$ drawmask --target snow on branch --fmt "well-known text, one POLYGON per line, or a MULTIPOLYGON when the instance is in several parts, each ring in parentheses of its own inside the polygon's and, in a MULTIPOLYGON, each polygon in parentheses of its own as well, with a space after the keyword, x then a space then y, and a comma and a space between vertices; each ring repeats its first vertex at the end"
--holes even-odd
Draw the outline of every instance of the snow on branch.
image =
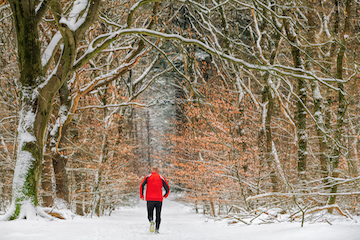
POLYGON ((74 61, 73 68, 75 70, 79 68, 86 62, 89 60, 98 53, 107 48, 111 43, 117 39, 117 35, 113 33, 105 33, 107 34, 102 34, 97 37, 89 44, 88 48, 83 55, 76 60, 74 61))
POLYGON ((43 16, 46 12, 48 8, 50 0, 41 0, 39 4, 37 5, 35 9, 36 17, 37 22, 39 22, 43 16))
POLYGON ((109 25, 122 29, 123 28, 125 28, 125 26, 120 25, 115 22, 114 22, 108 18, 105 14, 100 12, 99 19, 100 19, 109 25))
POLYGON ((37 6, 35 10, 36 13, 39 11, 44 4, 44 0, 41 0, 39 4, 37 6))
POLYGON ((48 65, 51 58, 52 58, 60 44, 62 39, 62 36, 60 31, 58 31, 53 37, 49 44, 45 50, 41 57, 41 63, 43 67, 47 66, 48 65))
POLYGON ((217 56, 221 58, 242 66, 246 69, 256 70, 273 74, 275 73, 282 76, 293 77, 293 78, 311 80, 316 80, 329 87, 333 88, 335 90, 339 90, 327 82, 336 81, 341 82, 345 81, 341 79, 325 78, 319 77, 312 72, 304 69, 291 67, 282 65, 262 65, 250 63, 240 58, 235 57, 216 49, 205 43, 195 39, 188 39, 180 35, 174 34, 169 34, 147 29, 143 28, 135 28, 133 29, 122 29, 111 33, 103 34, 99 36, 91 42, 87 50, 79 59, 74 62, 73 68, 76 69, 81 66, 97 53, 103 50, 110 45, 110 43, 116 40, 123 35, 136 34, 146 36, 150 36, 167 40, 176 40, 185 45, 195 45, 199 47, 210 54, 217 56))
POLYGON ((159 57, 156 57, 148 67, 139 78, 136 79, 133 84, 135 86, 139 83, 143 81, 143 80, 148 74, 154 66, 157 61, 158 61, 159 57))
POLYGON ((137 9, 146 4, 153 2, 160 2, 164 0, 142 0, 137 2, 131 7, 131 8, 127 18, 127 25, 128 29, 130 27, 132 23, 132 19, 134 14, 137 9))
MULTIPOLYGON (((209 53, 240 65, 247 69, 260 70, 258 71, 271 72, 269 73, 275 72, 280 75, 309 80, 317 80, 324 84, 328 86, 329 84, 326 82, 333 82, 334 78, 321 78, 317 76, 312 72, 299 68, 295 68, 287 66, 281 65, 273 65, 263 66, 265 65, 252 64, 243 60, 239 58, 234 57, 215 49, 208 45, 200 41, 193 39, 188 39, 176 34, 168 34, 146 29, 126 29, 116 32, 120 35, 134 33, 152 36, 162 38, 166 40, 178 40, 183 44, 188 45, 192 44, 197 46, 201 48, 205 51, 209 53)), ((345 80, 339 79, 335 79, 336 80, 341 82, 345 80)))
POLYGON ((169 63, 176 72, 181 76, 188 82, 189 86, 195 95, 200 96, 200 93, 194 88, 193 87, 191 82, 186 75, 179 70, 172 61, 168 58, 167 54, 163 51, 157 46, 147 39, 145 37, 141 36, 142 39, 151 45, 161 53, 169 63))
POLYGON ((77 108, 77 110, 83 110, 93 108, 101 109, 108 108, 121 107, 126 106, 130 106, 145 107, 145 108, 153 106, 155 104, 149 104, 151 105, 145 104, 143 104, 135 102, 125 102, 123 103, 118 104, 100 105, 91 105, 84 107, 77 108))
POLYGON ((289 198, 289 200, 292 196, 292 194, 290 193, 280 193, 275 192, 271 193, 259 194, 257 195, 248 197, 247 199, 246 197, 246 201, 255 200, 262 199, 260 198, 275 197, 282 197, 289 198))
POLYGON ((140 90, 139 90, 134 94, 132 95, 130 99, 134 99, 138 97, 141 93, 145 91, 155 79, 169 71, 172 68, 168 68, 163 71, 157 74, 151 78, 151 79, 141 86, 140 90))
MULTIPOLYGON (((352 219, 352 217, 341 209, 337 204, 331 204, 333 205, 329 205, 318 207, 312 208, 306 211, 305 214, 310 214, 315 212, 324 211, 322 210, 336 209, 340 214, 341 215, 346 217, 352 219)), ((302 217, 302 213, 301 215, 300 213, 292 217, 295 219, 296 218, 302 217)))
POLYGON ((97 77, 84 87, 80 89, 81 96, 89 92, 94 89, 114 80, 116 78, 124 73, 131 67, 134 65, 139 57, 147 53, 147 51, 143 50, 145 51, 142 51, 131 59, 132 58, 129 59, 124 63, 110 72, 106 74, 97 77))
POLYGON ((87 0, 76 0, 73 5, 73 7, 67 18, 66 17, 62 17, 59 22, 61 24, 65 24, 70 30, 75 31, 85 22, 89 9, 89 1, 87 0))
POLYGON ((299 196, 297 197, 306 196, 349 196, 360 195, 360 192, 353 192, 333 193, 324 193, 318 192, 300 193, 294 192, 296 193, 288 193, 272 192, 274 193, 270 193, 260 194, 246 198, 246 201, 257 200, 264 198, 273 197, 282 197, 290 199, 291 198, 294 196, 299 196))

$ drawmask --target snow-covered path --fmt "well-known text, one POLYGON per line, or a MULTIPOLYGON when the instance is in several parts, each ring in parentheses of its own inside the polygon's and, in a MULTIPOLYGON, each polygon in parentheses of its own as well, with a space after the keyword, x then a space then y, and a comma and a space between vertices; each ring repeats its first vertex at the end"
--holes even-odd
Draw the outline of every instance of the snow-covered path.
POLYGON ((160 229, 160 234, 152 234, 148 232, 148 223, 146 217, 146 203, 142 201, 136 208, 124 208, 112 214, 111 217, 92 218, 83 218, 77 217, 72 220, 40 221, 31 221, 21 220, 6 222, 0 222, 0 240, 36 240, 128 240, 230 240, 234 239, 257 240, 360 240, 360 223, 350 222, 336 222, 331 226, 328 224, 306 224, 304 228, 300 228, 300 223, 288 223, 246 226, 239 224, 228 226, 226 221, 215 222, 206 218, 200 214, 194 214, 191 209, 179 203, 169 200, 165 200, 163 205, 162 222, 160 229))

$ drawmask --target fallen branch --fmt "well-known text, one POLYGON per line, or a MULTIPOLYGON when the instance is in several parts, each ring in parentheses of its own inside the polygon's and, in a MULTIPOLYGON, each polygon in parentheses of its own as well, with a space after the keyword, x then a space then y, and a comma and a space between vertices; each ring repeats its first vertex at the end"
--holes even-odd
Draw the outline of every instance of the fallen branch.
POLYGON ((249 223, 245 222, 245 221, 240 219, 240 218, 230 215, 229 217, 231 217, 247 225, 251 225, 249 223))
MULTIPOLYGON (((347 218, 353 219, 348 214, 341 210, 341 208, 336 204, 332 204, 334 205, 328 205, 320 207, 313 208, 308 210, 305 214, 309 214, 320 211, 331 209, 336 209, 340 214, 341 215, 346 217, 347 218)), ((297 215, 293 217, 295 218, 293 219, 301 217, 301 215, 297 215)))
POLYGON ((267 193, 265 194, 261 194, 253 196, 246 198, 246 201, 255 200, 257 200, 261 198, 272 197, 283 197, 291 199, 290 198, 295 194, 287 193, 267 193))
POLYGON ((319 192, 297 193, 280 193, 274 192, 276 193, 269 193, 261 194, 253 196, 246 198, 246 201, 255 200, 262 199, 260 198, 275 197, 282 197, 290 199, 293 196, 301 197, 304 196, 308 197, 311 196, 349 196, 360 195, 360 192, 353 192, 333 193, 323 193, 319 192))
POLYGON ((59 219, 66 220, 63 216, 58 213, 52 212, 48 212, 46 213, 54 217, 59 219))

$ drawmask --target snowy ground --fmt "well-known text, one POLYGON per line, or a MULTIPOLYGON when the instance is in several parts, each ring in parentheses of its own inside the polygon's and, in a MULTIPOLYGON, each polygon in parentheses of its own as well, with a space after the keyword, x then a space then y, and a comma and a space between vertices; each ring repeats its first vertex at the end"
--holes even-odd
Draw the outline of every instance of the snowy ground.
POLYGON ((31 221, 21 220, 6 222, 0 222, 0 240, 16 240, 20 239, 31 240, 114 240, 150 240, 229 240, 233 239, 256 240, 350 240, 360 240, 360 224, 354 221, 344 222, 333 222, 333 226, 326 223, 306 224, 302 229, 299 223, 283 223, 247 226, 240 224, 228 225, 226 221, 215 221, 207 218, 200 214, 194 214, 190 208, 174 201, 170 200, 165 200, 163 206, 162 223, 160 229, 160 234, 153 234, 148 232, 148 223, 146 217, 146 204, 142 201, 134 208, 125 208, 113 213, 110 217, 92 218, 86 218, 76 217, 71 220, 59 220, 51 221, 43 220, 31 221))

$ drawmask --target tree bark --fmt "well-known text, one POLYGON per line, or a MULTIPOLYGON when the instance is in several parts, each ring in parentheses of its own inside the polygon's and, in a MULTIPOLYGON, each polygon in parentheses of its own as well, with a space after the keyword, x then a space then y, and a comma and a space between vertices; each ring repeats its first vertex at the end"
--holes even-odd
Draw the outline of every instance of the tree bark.
MULTIPOLYGON (((297 128, 298 146, 298 179, 302 185, 306 179, 306 172, 307 150, 307 141, 306 118, 306 114, 307 90, 307 83, 305 79, 298 78, 298 88, 297 111, 297 128)), ((291 52, 293 60, 294 67, 299 69, 304 68, 303 63, 298 45, 298 40, 296 32, 294 27, 290 21, 284 19, 284 24, 288 40, 290 41, 291 45, 291 52)))
MULTIPOLYGON (((326 154, 327 150, 327 144, 326 133, 327 129, 326 129, 324 121, 325 117, 322 109, 323 97, 321 96, 320 87, 318 81, 312 81, 311 86, 312 93, 314 104, 314 113, 315 125, 317 137, 317 142, 319 150, 318 152, 319 156, 320 166, 320 174, 323 179, 324 184, 327 185, 328 169, 328 163, 326 154)), ((316 32, 316 16, 315 11, 310 10, 313 8, 316 8, 317 5, 310 1, 306 2, 308 8, 307 13, 307 18, 308 32, 307 30, 308 41, 312 44, 316 44, 316 38, 315 40, 316 32)), ((316 48, 310 46, 306 48, 307 57, 306 55, 306 63, 305 65, 307 70, 313 71, 313 59, 316 54, 316 48)))
POLYGON ((81 215, 79 216, 84 216, 84 206, 83 202, 84 194, 84 189, 82 175, 80 172, 75 171, 74 176, 75 174, 76 190, 75 196, 76 208, 76 214, 81 215))
MULTIPOLYGON (((336 63, 336 78, 340 80, 338 80, 338 100, 337 121, 334 138, 335 144, 332 156, 330 160, 331 166, 331 176, 334 180, 339 177, 339 173, 338 168, 340 158, 342 155, 341 150, 344 119, 347 107, 347 102, 345 96, 345 88, 344 84, 341 80, 343 79, 343 61, 346 49, 346 37, 350 32, 350 26, 352 15, 352 8, 353 0, 348 0, 346 3, 345 11, 346 15, 344 29, 341 35, 341 43, 340 48, 338 52, 336 63)), ((339 7, 341 1, 335 0, 335 15, 336 21, 339 21, 339 7)), ((335 204, 336 200, 336 195, 331 195, 328 200, 328 205, 335 204)), ((338 186, 335 181, 335 184, 330 188, 330 193, 337 193, 338 186)), ((333 209, 329 209, 329 212, 332 213, 333 209)))
MULTIPOLYGON (((272 130, 271 126, 274 109, 275 101, 275 89, 271 89, 273 85, 271 77, 269 73, 265 73, 263 77, 264 81, 264 88, 262 92, 262 102, 265 108, 263 112, 266 115, 262 117, 266 120, 262 124, 264 128, 260 130, 265 133, 265 156, 266 162, 270 170, 270 177, 272 189, 273 192, 279 192, 279 179, 276 173, 275 161, 273 151, 273 143, 272 130)), ((273 41, 273 44, 269 44, 269 48, 268 51, 265 51, 264 54, 267 58, 270 65, 274 64, 281 37, 279 33, 275 31, 272 35, 273 39, 270 40, 273 41)), ((272 15, 268 13, 268 10, 264 10, 264 14, 271 20, 274 26, 279 27, 272 15)), ((261 31, 267 31, 269 28, 269 22, 265 21, 260 26, 261 31)), ((277 11, 273 6, 272 11, 277 11)), ((253 13, 253 17, 256 18, 255 13, 253 13)), ((264 41, 270 41, 268 38, 264 41)))
POLYGON ((43 191, 44 191, 42 199, 43 199, 43 205, 46 207, 52 207, 54 202, 53 196, 52 183, 52 171, 51 158, 48 156, 44 156, 44 160, 42 168, 41 182, 43 191))
MULTIPOLYGON (((43 156, 43 149, 47 123, 49 118, 51 107, 47 101, 50 94, 46 93, 43 97, 39 98, 36 87, 43 79, 41 68, 41 62, 39 37, 37 29, 37 25, 34 1, 10 1, 11 6, 15 22, 18 46, 18 57, 20 73, 21 93, 21 104, 22 104, 18 129, 18 147, 15 171, 14 171, 12 206, 5 218, 10 219, 15 219, 20 215, 21 218, 32 217, 27 215, 21 206, 32 206, 33 208, 38 205, 38 192, 37 190, 40 178, 41 168, 41 163, 43 156)), ((35 215, 34 210, 31 215, 35 215)))
MULTIPOLYGON (((108 157, 108 153, 109 149, 108 144, 108 136, 107 134, 103 134, 103 138, 100 157, 99 158, 99 164, 98 169, 95 175, 95 183, 93 188, 94 198, 93 196, 92 207, 92 212, 93 212, 99 217, 102 211, 101 208, 102 197, 101 190, 100 192, 105 166, 103 165, 107 163, 108 157)), ((104 119, 106 116, 106 109, 104 109, 104 119)), ((108 123, 104 124, 108 126, 108 123)))
POLYGON ((56 185, 56 198, 58 198, 64 201, 64 203, 69 204, 70 202, 69 196, 68 179, 66 169, 67 160, 66 157, 58 153, 56 153, 52 155, 52 162, 54 170, 55 179, 56 185))
MULTIPOLYGON (((271 124, 272 114, 274 110, 274 99, 271 92, 271 89, 268 84, 268 81, 266 79, 266 84, 267 84, 264 88, 263 93, 263 103, 266 104, 265 126, 264 127, 265 131, 265 135, 266 159, 267 164, 270 169, 270 177, 272 189, 273 192, 278 192, 278 188, 279 182, 278 178, 274 169, 273 163, 274 161, 272 151, 273 151, 272 146, 272 140, 273 142, 272 135, 271 124)), ((265 77, 269 77, 267 73, 265 77)))
POLYGON ((50 148, 53 168, 54 168, 55 181, 56 185, 56 198, 61 199, 65 205, 69 205, 70 201, 69 195, 68 178, 66 169, 67 159, 61 151, 59 152, 63 145, 64 137, 62 137, 66 135, 69 124, 72 118, 72 114, 70 114, 71 103, 70 94, 68 87, 66 82, 60 87, 59 94, 61 107, 59 111, 59 115, 58 119, 60 126, 55 130, 57 130, 51 137, 50 144, 50 148), (62 119, 66 119, 66 121, 62 121, 62 119))

